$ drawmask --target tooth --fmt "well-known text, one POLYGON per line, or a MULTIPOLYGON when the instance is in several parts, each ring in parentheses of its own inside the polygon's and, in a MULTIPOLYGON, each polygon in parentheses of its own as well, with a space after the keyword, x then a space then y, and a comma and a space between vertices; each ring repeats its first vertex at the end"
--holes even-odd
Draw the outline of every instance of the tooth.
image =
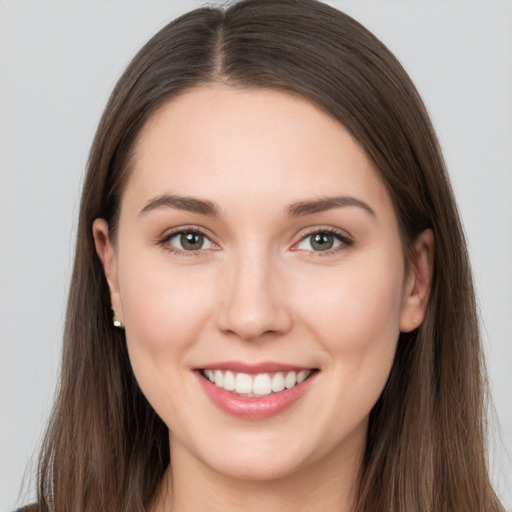
POLYGON ((221 370, 215 370, 214 376, 215 384, 218 387, 222 387, 223 385, 223 375, 221 370))
POLYGON ((301 383, 309 376, 310 372, 311 371, 305 370, 301 371, 297 374, 297 384, 299 384, 301 383))
POLYGON ((214 376, 214 372, 211 370, 205 370, 205 373, 208 379, 212 382, 216 381, 215 380, 214 376))
POLYGON ((234 375, 231 371, 227 371, 224 376, 223 385, 222 387, 226 390, 231 391, 235 390, 235 379, 234 375))
POLYGON ((282 391, 285 387, 285 380, 283 375, 280 371, 274 375, 272 379, 271 386, 272 391, 277 392, 278 392, 282 391))
POLYGON ((291 371, 289 372, 288 372, 285 378, 285 387, 288 389, 292 388, 296 383, 296 373, 295 371, 291 371))
POLYGON ((242 394, 247 394, 253 392, 252 387, 253 382, 251 377, 247 374, 243 373, 237 373, 235 381, 235 389, 237 393, 242 394))
POLYGON ((257 395, 268 395, 272 392, 271 385, 271 380, 269 374, 259 374, 254 378, 253 385, 253 393, 257 395))

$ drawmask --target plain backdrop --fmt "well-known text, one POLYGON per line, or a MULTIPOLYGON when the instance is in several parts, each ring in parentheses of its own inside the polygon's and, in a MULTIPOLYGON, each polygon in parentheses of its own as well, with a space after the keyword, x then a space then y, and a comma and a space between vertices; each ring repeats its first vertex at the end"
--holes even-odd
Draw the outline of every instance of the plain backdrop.
MULTIPOLYGON (((26 491, 19 495, 25 469, 30 473, 54 394, 59 364, 63 319, 72 258, 80 186, 89 148, 99 118, 110 91, 130 58, 155 31, 180 13, 202 4, 195 1, 117 0, 89 1, 12 0, 0 2, 0 511, 8 512, 33 498, 33 485, 28 477, 26 491)), ((491 417, 492 433, 491 454, 493 479, 507 508, 512 510, 512 333, 512 3, 508 0, 417 0, 389 1, 342 0, 329 2, 362 22, 388 45, 412 76, 430 111, 446 157, 469 242, 482 318, 482 327, 497 421, 491 417)))

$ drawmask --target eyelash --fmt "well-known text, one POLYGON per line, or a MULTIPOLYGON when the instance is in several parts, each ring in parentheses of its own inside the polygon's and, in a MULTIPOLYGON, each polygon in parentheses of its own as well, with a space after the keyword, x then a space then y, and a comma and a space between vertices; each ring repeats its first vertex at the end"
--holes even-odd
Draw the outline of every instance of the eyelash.
MULTIPOLYGON (((333 255, 353 245, 354 241, 343 232, 331 227, 325 228, 316 228, 302 235, 300 239, 294 246, 300 243, 310 237, 317 234, 325 234, 333 236, 340 242, 340 246, 333 249, 322 251, 310 251, 312 257, 320 256, 321 257, 333 255)), ((195 257, 204 255, 204 250, 189 251, 180 249, 169 245, 170 240, 178 235, 189 234, 194 234, 202 236, 215 245, 206 233, 196 227, 180 228, 165 235, 158 243, 172 254, 180 256, 195 257)))
POLYGON ((354 241, 348 237, 346 233, 331 227, 321 228, 317 227, 308 232, 305 233, 295 245, 314 235, 319 234, 324 234, 331 235, 337 239, 340 243, 340 246, 328 250, 322 251, 310 251, 310 255, 313 257, 320 257, 331 256, 338 253, 343 250, 353 245, 354 241))
POLYGON ((188 228, 181 228, 171 232, 165 235, 159 242, 160 245, 169 252, 175 255, 189 257, 195 257, 204 255, 204 250, 190 251, 180 249, 173 246, 169 244, 170 240, 178 235, 189 234, 194 234, 202 236, 206 239, 211 241, 209 236, 204 232, 200 229, 196 227, 190 227, 188 228))

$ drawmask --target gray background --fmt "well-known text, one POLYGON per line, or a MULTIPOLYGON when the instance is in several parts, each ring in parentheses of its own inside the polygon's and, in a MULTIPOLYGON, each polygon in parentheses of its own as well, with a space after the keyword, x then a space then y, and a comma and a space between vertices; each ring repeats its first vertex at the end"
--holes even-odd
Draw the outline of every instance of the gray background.
MULTIPOLYGON (((6 512, 31 499, 33 486, 28 478, 26 490, 18 496, 27 464, 30 471, 54 394, 60 354, 62 325, 73 247, 80 184, 95 126, 114 83, 133 54, 155 31, 177 15, 203 3, 196 1, 44 1, 13 0, 0 2, 0 510, 6 512)), ((483 334, 497 421, 491 416, 492 436, 491 451, 493 480, 508 509, 512 510, 512 371, 512 76, 512 3, 508 0, 389 1, 342 0, 328 2, 354 16, 380 37, 400 59, 415 81, 430 111, 444 150, 468 237, 483 322, 483 334)))

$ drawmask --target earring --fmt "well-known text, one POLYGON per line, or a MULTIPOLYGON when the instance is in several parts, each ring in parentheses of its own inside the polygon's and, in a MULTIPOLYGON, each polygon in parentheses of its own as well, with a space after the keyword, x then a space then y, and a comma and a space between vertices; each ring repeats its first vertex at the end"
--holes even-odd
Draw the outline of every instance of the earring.
POLYGON ((117 319, 117 314, 112 306, 111 308, 113 312, 113 326, 117 328, 122 328, 124 327, 121 321, 117 319))

